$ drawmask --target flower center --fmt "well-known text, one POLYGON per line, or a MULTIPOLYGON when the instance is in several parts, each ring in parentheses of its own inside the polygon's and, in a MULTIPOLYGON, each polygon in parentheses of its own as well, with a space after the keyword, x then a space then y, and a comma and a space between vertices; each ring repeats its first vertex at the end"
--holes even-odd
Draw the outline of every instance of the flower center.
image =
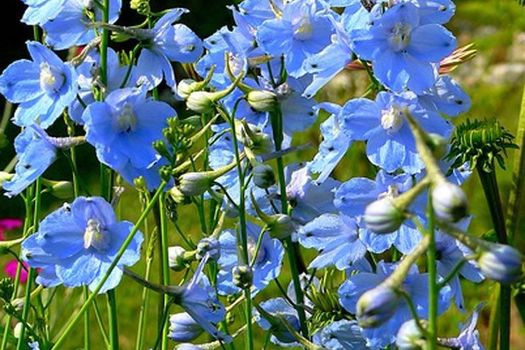
POLYGON ((412 28, 408 25, 403 23, 397 23, 392 30, 391 35, 389 39, 389 42, 393 50, 397 52, 404 50, 409 45, 410 41, 410 36, 412 28))
POLYGON ((58 92, 63 85, 65 79, 63 74, 56 67, 52 66, 47 63, 41 63, 40 67, 40 71, 39 80, 41 89, 45 91, 48 94, 53 94, 58 92))
POLYGON ((387 191, 384 192, 379 194, 378 199, 388 198, 393 199, 399 196, 400 194, 398 187, 395 185, 390 185, 387 187, 387 191))
POLYGON ((108 235, 104 233, 100 223, 97 219, 92 219, 88 220, 86 229, 84 233, 84 248, 88 250, 91 246, 100 251, 103 251, 107 249, 109 245, 109 239, 108 235))
POLYGON ((128 133, 134 130, 136 126, 137 122, 137 118, 133 110, 133 107, 129 104, 125 104, 122 109, 121 113, 118 115, 117 120, 117 128, 121 131, 128 133))
POLYGON ((302 17, 295 23, 293 23, 293 27, 294 29, 293 33, 294 37, 298 40, 305 40, 309 39, 312 35, 313 29, 310 19, 307 17, 302 17))
POLYGON ((289 85, 289 84, 285 82, 277 87, 275 90, 275 91, 279 98, 285 98, 293 93, 293 91, 289 85))
POLYGON ((402 110, 395 106, 391 106, 390 108, 381 112, 381 125, 386 132, 389 134, 397 132, 403 125, 403 114, 402 110))

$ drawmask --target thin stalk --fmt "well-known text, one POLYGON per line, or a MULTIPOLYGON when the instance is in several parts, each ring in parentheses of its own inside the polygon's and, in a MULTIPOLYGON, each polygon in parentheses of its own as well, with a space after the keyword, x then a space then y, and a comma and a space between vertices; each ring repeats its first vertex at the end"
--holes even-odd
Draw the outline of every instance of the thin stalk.
POLYGON ((489 324, 489 328, 488 349, 491 350, 497 350, 498 343, 499 337, 499 326, 500 302, 499 304, 500 285, 496 285, 492 295, 492 302, 490 312, 489 324))
MULTIPOLYGON (((108 75, 107 66, 108 54, 109 36, 109 32, 107 28, 102 28, 101 40, 100 55, 100 74, 101 82, 107 87, 107 79, 108 75)), ((109 23, 109 12, 110 0, 103 0, 103 6, 102 23, 109 23)))
POLYGON ((429 236, 429 244, 427 252, 428 283, 429 302, 428 319, 428 333, 427 344, 428 350, 437 350, 437 329, 438 297, 439 289, 437 283, 436 254, 436 249, 434 219, 434 212, 431 199, 431 194, 429 193, 427 214, 428 220, 428 226, 427 233, 429 236))
MULTIPOLYGON (((166 212, 166 208, 164 207, 165 201, 165 193, 162 193, 159 201, 160 221, 160 236, 162 276, 162 283, 166 286, 170 286, 170 281, 168 253, 168 220, 166 212)), ((164 335, 161 342, 161 350, 168 350, 168 338, 164 335)), ((167 334, 168 328, 168 323, 166 319, 162 324, 162 334, 167 334)), ((165 294, 161 297, 163 297, 163 303, 168 309, 169 305, 169 296, 165 294)))
MULTIPOLYGON (((286 250, 291 270, 293 285, 296 298, 297 304, 302 305, 304 304, 304 296, 300 281, 298 263, 298 252, 294 246, 290 236, 283 241, 286 250)), ((280 191, 281 207, 281 211, 284 215, 288 213, 288 203, 286 193, 286 182, 284 172, 284 165, 282 155, 276 158, 277 164, 278 179, 280 191)), ((282 118, 281 110, 277 111, 271 112, 271 119, 274 143, 276 152, 281 151, 283 139, 282 118)), ((308 337, 308 330, 306 322, 306 315, 304 309, 300 306, 296 308, 299 317, 301 332, 304 337, 308 337)))
POLYGON ((110 341, 110 350, 118 350, 119 348, 118 322, 118 316, 116 300, 116 294, 114 289, 107 291, 108 315, 108 320, 110 327, 110 335, 109 333, 110 341))
POLYGON ((80 309, 72 318, 68 323, 64 331, 60 334, 51 350, 59 350, 77 323, 84 313, 89 307, 100 291, 124 254, 127 248, 133 240, 139 228, 147 217, 150 212, 156 204, 167 183, 163 181, 155 193, 151 201, 142 213, 125 240, 117 253, 115 258, 102 278, 88 299, 84 303, 80 309))
POLYGON ((101 313, 100 312, 96 299, 95 299, 93 303, 93 308, 96 320, 105 345, 106 345, 106 348, 110 348, 110 341, 105 328, 101 313))
MULTIPOLYGON (((484 171, 481 167, 477 168, 479 176, 489 208, 493 224, 499 243, 507 244, 508 240, 507 235, 506 228, 496 175, 494 165, 490 173, 484 171)), ((510 319, 511 297, 511 287, 501 283, 499 297, 499 327, 500 331, 499 338, 499 350, 508 350, 510 347, 510 319)))
MULTIPOLYGON (((91 340, 90 331, 91 327, 90 320, 89 309, 84 315, 84 322, 83 326, 84 334, 84 349, 88 350, 91 349, 91 340)), ((83 286, 83 292, 84 298, 86 301, 89 296, 89 290, 87 286, 83 286)))
MULTIPOLYGON (((35 270, 30 267, 27 280, 25 297, 21 320, 22 326, 16 349, 19 350, 23 349, 26 346, 25 341, 25 337, 26 325, 28 322, 29 311, 31 307, 31 291, 33 279, 35 278, 35 270)), ((41 200, 41 193, 42 181, 40 177, 38 177, 34 186, 35 190, 34 195, 33 227, 35 231, 38 229, 41 200)))

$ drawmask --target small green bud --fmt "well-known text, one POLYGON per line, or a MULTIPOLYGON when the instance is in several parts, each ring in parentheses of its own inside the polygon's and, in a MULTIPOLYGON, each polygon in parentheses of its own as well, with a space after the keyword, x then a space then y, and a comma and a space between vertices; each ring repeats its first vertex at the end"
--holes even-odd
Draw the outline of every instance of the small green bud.
POLYGON ((3 186, 4 183, 12 179, 14 175, 6 172, 0 171, 0 187, 3 186))
POLYGON ((275 176, 272 167, 266 164, 259 164, 254 167, 252 172, 253 176, 253 181, 256 186, 260 188, 264 189, 268 188, 276 183, 275 176))
POLYGON ((269 112, 275 110, 278 106, 277 94, 267 90, 251 90, 247 95, 247 101, 250 106, 255 110, 261 112, 269 112))
POLYGON ((277 214, 269 216, 270 220, 267 224, 270 236, 274 238, 282 240, 290 237, 295 230, 295 226, 290 216, 283 214, 277 214))
POLYGON ((191 79, 184 79, 178 83, 177 88, 177 93, 180 97, 187 100, 191 93, 201 90, 205 87, 206 83, 201 81, 202 82, 196 82, 195 80, 191 79))
POLYGON ((405 219, 404 213, 395 206, 393 200, 388 197, 384 197, 373 202, 367 206, 365 210, 364 219, 368 229, 377 234, 387 234, 396 231, 401 225, 405 219))
MULTIPOLYGON (((424 349, 425 343, 425 338, 421 331, 420 327, 418 325, 416 320, 412 319, 403 323, 397 334, 396 340, 396 344, 399 350, 419 350, 424 349)), ((422 319, 421 324, 422 328, 427 328, 428 322, 422 319)))
POLYGON ((213 93, 208 92, 204 91, 197 91, 190 93, 186 101, 187 107, 191 110, 198 113, 207 113, 212 111, 214 107, 213 93))
POLYGON ((173 201, 178 204, 183 203, 184 203, 186 198, 184 194, 182 193, 178 187, 174 186, 168 192, 168 194, 173 201))
POLYGON ((253 280, 253 271, 249 265, 238 265, 233 268, 232 273, 233 278, 232 279, 234 285, 242 289, 247 289, 251 287, 253 280))
POLYGON ((440 181, 432 190, 432 204, 437 218, 443 221, 455 223, 466 216, 468 211, 467 204, 467 199, 465 193, 458 185, 445 181, 440 181))
POLYGON ((188 267, 187 266, 193 259, 195 253, 188 252, 183 248, 179 246, 172 246, 168 248, 168 258, 170 270, 171 269, 175 271, 181 271, 188 267))
POLYGON ((137 11, 140 15, 146 16, 150 14, 150 7, 149 0, 131 0, 130 3, 130 8, 137 11))
POLYGON ((179 183, 178 187, 181 193, 187 196, 196 196, 204 194, 211 186, 215 178, 211 176, 205 172, 189 172, 179 177, 179 183))
POLYGON ((51 194, 55 197, 61 199, 68 199, 73 197, 74 195, 74 190, 72 182, 66 181, 52 181, 50 186, 47 188, 50 194, 51 194))

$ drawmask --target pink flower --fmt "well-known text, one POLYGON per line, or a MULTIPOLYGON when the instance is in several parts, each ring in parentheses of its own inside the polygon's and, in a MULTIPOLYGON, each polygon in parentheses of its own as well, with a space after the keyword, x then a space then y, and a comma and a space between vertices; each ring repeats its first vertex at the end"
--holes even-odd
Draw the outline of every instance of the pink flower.
POLYGON ((16 229, 21 227, 23 223, 21 219, 15 218, 7 218, 3 219, 0 219, 0 241, 4 241, 5 239, 5 234, 4 236, 5 231, 10 230, 16 229))
MULTIPOLYGON (((13 260, 8 261, 4 267, 4 271, 6 275, 14 279, 16 277, 16 273, 19 263, 16 259, 11 259, 13 260)), ((29 266, 24 262, 23 263, 23 268, 21 269, 20 276, 20 281, 21 283, 25 283, 27 281, 28 273, 29 266)))

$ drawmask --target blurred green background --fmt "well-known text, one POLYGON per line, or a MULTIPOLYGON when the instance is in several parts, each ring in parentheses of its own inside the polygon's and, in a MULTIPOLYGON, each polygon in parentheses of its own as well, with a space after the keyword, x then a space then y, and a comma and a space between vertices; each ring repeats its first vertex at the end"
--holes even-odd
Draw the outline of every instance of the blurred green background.
MULTIPOLYGON (((464 64, 452 73, 459 80, 472 98, 472 110, 454 121, 459 122, 467 118, 498 118, 505 127, 515 134, 523 86, 525 82, 525 9, 512 0, 458 0, 456 15, 448 26, 458 38, 460 45, 474 43, 479 53, 473 60, 464 64)), ((233 1, 190 0, 164 1, 152 1, 153 9, 158 10, 170 7, 185 7, 191 10, 190 14, 184 16, 182 21, 193 29, 202 37, 210 35, 219 27, 232 24, 231 17, 225 6, 233 1)), ((117 292, 119 307, 119 324, 122 349, 133 349, 134 345, 142 289, 125 277, 117 292)), ((27 56, 24 41, 32 38, 32 29, 18 22, 24 10, 23 4, 17 0, 12 0, 7 15, 1 16, 10 30, 5 39, 0 60, 0 69, 4 69, 12 61, 27 56)), ((474 217, 470 231, 480 235, 491 229, 492 225, 486 203, 477 176, 473 175, 465 185, 471 205, 470 210, 474 217)), ((361 73, 345 72, 336 78, 319 97, 339 103, 360 93, 366 84, 366 79, 361 73)), ((78 307, 81 300, 81 291, 59 289, 50 321, 51 332, 56 334, 78 307)), ((345 180, 353 176, 369 176, 368 164, 363 155, 362 145, 357 144, 348 154, 336 170, 335 175, 339 180, 345 180)), ((92 184, 95 194, 98 174, 98 166, 92 150, 85 145, 79 148, 80 170, 87 182, 92 184)), ((463 283, 467 310, 471 310, 479 303, 488 300, 494 285, 488 282, 478 285, 463 283)), ((132 221, 138 217, 140 209, 136 196, 132 190, 127 190, 122 198, 121 217, 132 221)), ((181 208, 179 223, 184 233, 198 237, 200 230, 196 216, 190 207, 181 208)), ((0 217, 23 217, 23 203, 20 198, 10 199, 0 196, 0 217)), ((455 335, 459 323, 467 317, 452 309, 441 318, 441 334, 455 335)), ((513 307, 512 348, 518 350, 525 349, 525 328, 513 307)), ((498 177, 504 203, 508 197, 514 151, 510 151, 507 171, 498 170, 498 177)), ((70 179, 69 166, 62 156, 46 174, 47 179, 70 179)), ((152 293, 146 345, 152 346, 156 336, 156 296, 152 293)), ((525 251, 525 206, 519 216, 521 220, 516 243, 521 252, 525 251)), ((14 151, 10 144, 0 144, 0 169, 11 161, 14 151)), ((82 329, 80 324, 78 330, 72 334, 64 349, 82 349, 82 329)), ((298 136, 296 143, 302 143, 307 140, 315 144, 319 142, 318 132, 314 126, 310 131, 298 136)), ((486 341, 488 320, 488 306, 482 313, 479 324, 482 339, 486 341)), ((124 1, 123 23, 137 23, 138 19, 129 9, 128 1, 124 1)), ((48 195, 44 195, 44 205, 46 211, 55 209, 61 202, 48 195)), ((277 294, 274 284, 257 296, 258 301, 277 294)), ((287 161, 309 160, 313 155, 313 151, 305 151, 287 161)), ((9 140, 13 139, 20 130, 11 124, 5 131, 9 140)), ((94 318, 91 314, 94 341, 100 338, 94 318)), ((288 267, 285 263, 280 281, 288 283, 288 267)), ((181 244, 180 238, 173 232, 169 232, 172 244, 181 244)), ((261 331, 257 336, 257 349, 261 348, 264 335, 261 331)), ((235 326, 242 323, 242 315, 235 313, 235 326)), ((57 134, 64 132, 63 127, 57 126, 50 132, 57 134)), ((135 269, 140 273, 145 268, 141 262, 135 269)), ((105 301, 100 297, 100 306, 104 314, 105 301)), ((155 267, 152 275, 154 280, 159 277, 155 267)), ((101 344, 93 349, 102 349, 101 344)))

